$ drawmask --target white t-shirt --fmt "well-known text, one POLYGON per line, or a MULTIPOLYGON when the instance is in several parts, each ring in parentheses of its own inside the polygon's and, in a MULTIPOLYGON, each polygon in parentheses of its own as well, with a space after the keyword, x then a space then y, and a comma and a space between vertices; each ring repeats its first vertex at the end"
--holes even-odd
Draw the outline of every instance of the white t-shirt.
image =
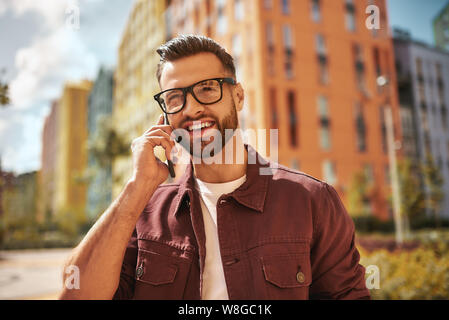
POLYGON ((221 195, 231 193, 246 181, 246 174, 240 178, 236 180, 224 183, 207 183, 197 179, 195 186, 199 192, 205 230, 206 240, 206 251, 205 264, 203 272, 202 285, 202 300, 229 300, 224 274, 220 251, 217 227, 217 212, 216 208, 218 199, 221 195))

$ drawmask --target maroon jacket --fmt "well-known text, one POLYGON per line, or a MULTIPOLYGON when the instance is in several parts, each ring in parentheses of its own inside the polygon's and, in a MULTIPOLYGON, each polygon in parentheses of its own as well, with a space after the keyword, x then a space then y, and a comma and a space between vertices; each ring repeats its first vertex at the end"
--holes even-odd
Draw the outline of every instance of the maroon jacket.
MULTIPOLYGON (((259 168, 269 166, 258 163, 247 165, 247 181, 233 192, 220 197, 217 204, 217 219, 220 249, 229 299, 369 299, 370 295, 365 285, 365 268, 358 263, 360 257, 354 243, 354 225, 333 187, 303 173, 281 166, 271 175, 259 175, 259 168)), ((178 182, 159 186, 139 218, 125 254, 119 284, 114 299, 201 299, 201 277, 205 259, 205 235, 199 195, 194 186, 193 166, 189 164, 185 173, 178 182)), ((251 146, 247 146, 249 154, 259 156, 251 146)))

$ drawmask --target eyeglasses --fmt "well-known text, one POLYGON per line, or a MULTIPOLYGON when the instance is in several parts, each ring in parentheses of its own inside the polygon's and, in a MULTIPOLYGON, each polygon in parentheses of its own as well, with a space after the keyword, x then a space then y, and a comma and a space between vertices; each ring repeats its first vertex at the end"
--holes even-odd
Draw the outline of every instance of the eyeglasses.
POLYGON ((195 99, 195 100, 204 105, 210 105, 218 102, 222 99, 223 93, 223 83, 227 83, 233 85, 237 82, 232 78, 215 78, 211 79, 203 80, 185 88, 174 88, 163 91, 155 95, 154 97, 165 114, 172 114, 180 112, 184 107, 186 103, 187 93, 190 92, 195 99))

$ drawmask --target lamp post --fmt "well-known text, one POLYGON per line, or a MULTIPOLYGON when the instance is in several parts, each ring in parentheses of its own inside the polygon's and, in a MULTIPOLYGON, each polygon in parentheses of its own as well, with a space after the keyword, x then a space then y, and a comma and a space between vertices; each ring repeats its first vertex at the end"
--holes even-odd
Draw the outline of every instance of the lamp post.
POLYGON ((403 222, 401 210, 401 200, 399 180, 397 167, 396 150, 396 144, 394 138, 393 119, 391 107, 389 103, 390 94, 389 79, 384 76, 377 77, 377 84, 381 87, 386 88, 387 92, 387 97, 384 112, 384 118, 386 126, 387 140, 387 147, 392 190, 393 206, 393 213, 395 225, 395 235, 396 243, 400 245, 403 243, 403 222))

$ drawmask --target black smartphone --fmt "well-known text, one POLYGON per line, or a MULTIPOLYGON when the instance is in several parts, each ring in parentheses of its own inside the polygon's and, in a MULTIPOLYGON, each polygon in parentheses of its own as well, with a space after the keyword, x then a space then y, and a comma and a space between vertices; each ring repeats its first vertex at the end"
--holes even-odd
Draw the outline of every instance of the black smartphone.
MULTIPOLYGON (((170 175, 173 178, 175 178, 175 175, 174 166, 171 160, 167 159, 167 163, 166 163, 168 167, 170 175)), ((169 123, 168 119, 167 114, 164 114, 164 123, 165 125, 169 125, 169 123)))

